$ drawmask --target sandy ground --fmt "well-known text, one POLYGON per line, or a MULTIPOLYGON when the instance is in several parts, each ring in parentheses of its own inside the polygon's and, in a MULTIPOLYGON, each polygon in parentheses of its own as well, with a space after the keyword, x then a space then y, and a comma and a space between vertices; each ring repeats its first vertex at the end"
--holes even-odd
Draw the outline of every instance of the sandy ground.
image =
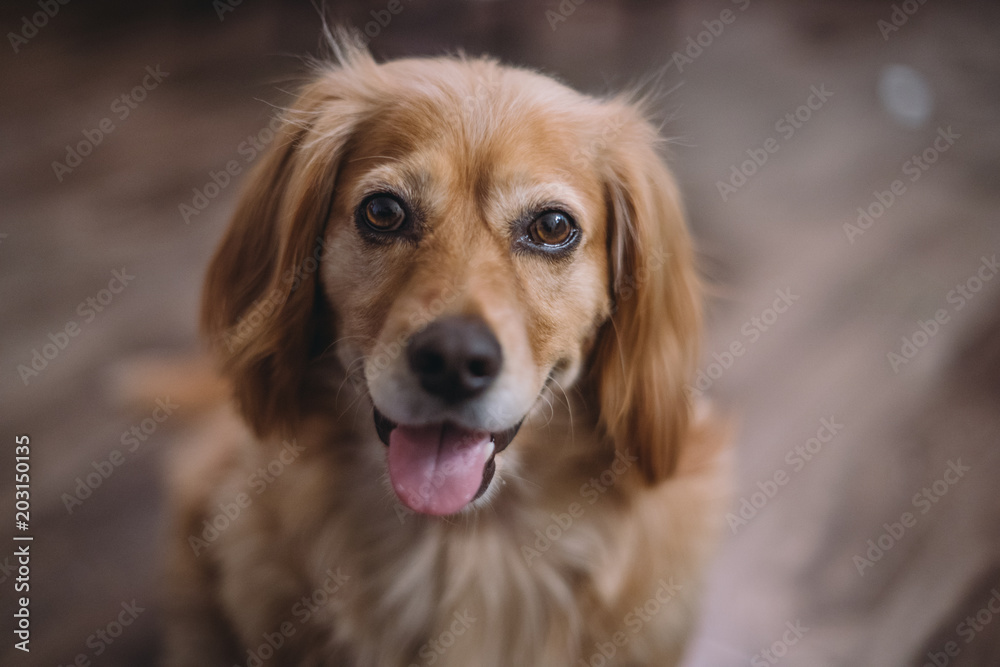
MULTIPOLYGON (((592 93, 613 90, 659 70, 662 114, 708 278, 714 284, 700 386, 738 421, 738 482, 727 539, 713 568, 701 626, 686 665, 1000 665, 1000 619, 986 606, 1000 585, 1000 282, 991 266, 1000 249, 1000 11, 989 3, 926 2, 894 30, 892 3, 587 2, 559 21, 545 15, 559 3, 516 2, 449 2, 434 8, 410 5, 371 41, 379 56, 437 53, 460 46, 540 68, 592 93), (887 103, 878 90, 886 75, 904 81, 887 103), (858 226, 859 207, 873 215, 858 226)), ((0 271, 3 470, 10 470, 14 434, 30 433, 32 445, 32 651, 28 660, 3 639, 0 664, 68 665, 81 654, 99 665, 153 665, 159 652, 159 571, 164 512, 160 462, 184 429, 184 404, 135 445, 122 436, 154 414, 154 402, 127 409, 116 400, 113 378, 120 361, 151 353, 186 354, 197 349, 195 316, 204 266, 230 214, 238 187, 229 184, 189 223, 178 210, 230 159, 246 160, 242 150, 266 125, 290 76, 301 70, 297 55, 316 51, 318 26, 311 8, 247 2, 219 19, 210 6, 156 4, 154 13, 118 22, 71 3, 0 65, 5 102, 0 109, 0 271), (106 120, 114 128, 69 172, 51 165, 106 120), (96 634, 132 604, 135 620, 108 644, 96 634), (66 505, 80 478, 111 470, 80 504, 66 505), (21 377, 35 350, 65 342, 37 374, 21 377), (115 102, 145 79, 143 101, 115 102)), ((2 548, 0 618, 13 614, 9 547, 2 548)), ((0 508, 7 536, 14 489, 4 472, 0 508)), ((332 5, 356 23, 383 5, 332 5)), ((6 10, 8 30, 36 7, 24 2, 6 10)))

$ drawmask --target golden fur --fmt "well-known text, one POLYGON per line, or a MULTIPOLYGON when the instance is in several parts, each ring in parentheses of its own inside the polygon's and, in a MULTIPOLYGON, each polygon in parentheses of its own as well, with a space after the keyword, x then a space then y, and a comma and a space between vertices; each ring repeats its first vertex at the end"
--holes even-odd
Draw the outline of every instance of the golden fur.
POLYGON ((325 67, 305 86, 269 152, 255 170, 208 272, 202 321, 224 375, 234 388, 236 410, 220 412, 202 437, 179 456, 173 487, 178 518, 170 565, 169 665, 257 665, 436 666, 672 665, 678 661, 694 619, 701 572, 711 552, 726 497, 722 438, 707 420, 695 420, 685 388, 693 369, 700 326, 699 287, 677 189, 657 153, 658 134, 629 100, 588 98, 534 72, 463 58, 413 59, 377 64, 363 51, 340 46, 339 63, 325 67), (475 315, 487 323, 503 348, 504 366, 496 387, 462 413, 464 422, 495 432, 525 417, 523 428, 496 460, 496 476, 487 492, 459 514, 442 518, 405 511, 387 481, 385 448, 376 435, 371 409, 420 412, 427 403, 409 395, 403 359, 408 338, 435 318, 451 314, 475 315), (572 213, 582 236, 572 256, 557 260, 511 251, 510 221, 555 202, 572 213), (421 214, 420 242, 372 246, 356 230, 353 212, 367 193, 388 189, 407 198, 421 214))

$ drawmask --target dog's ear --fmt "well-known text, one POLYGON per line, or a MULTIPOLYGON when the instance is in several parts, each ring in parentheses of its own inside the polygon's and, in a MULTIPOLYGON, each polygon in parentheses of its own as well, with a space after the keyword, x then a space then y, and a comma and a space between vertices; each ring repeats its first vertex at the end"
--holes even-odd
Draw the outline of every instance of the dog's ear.
POLYGON ((694 266, 693 252, 675 181, 657 152, 658 132, 632 107, 622 104, 615 113, 619 130, 602 157, 608 212, 608 247, 613 314, 599 334, 590 371, 599 403, 601 426, 618 451, 638 457, 638 468, 650 484, 668 478, 677 468, 690 421, 691 405, 686 389, 695 368, 701 324, 699 281, 694 266))
POLYGON ((232 385, 240 411, 259 437, 286 430, 296 418, 297 400, 315 329, 315 305, 325 226, 330 210, 338 166, 357 118, 361 115, 346 86, 337 85, 350 74, 339 68, 318 76, 303 91, 292 110, 285 112, 272 144, 249 177, 229 227, 209 266, 202 302, 202 328, 232 385))

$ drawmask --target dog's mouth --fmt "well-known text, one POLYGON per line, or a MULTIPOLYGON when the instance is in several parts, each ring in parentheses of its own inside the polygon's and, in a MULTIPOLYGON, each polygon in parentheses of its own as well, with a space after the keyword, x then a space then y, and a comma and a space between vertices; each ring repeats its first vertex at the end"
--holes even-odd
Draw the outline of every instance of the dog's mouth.
POLYGON ((496 470, 495 456, 504 450, 515 436, 523 421, 508 429, 494 433, 483 430, 470 430, 449 422, 419 426, 400 425, 390 420, 375 408, 374 421, 379 438, 388 446, 388 464, 390 479, 398 498, 413 511, 440 516, 454 514, 485 493, 493 478, 496 470))

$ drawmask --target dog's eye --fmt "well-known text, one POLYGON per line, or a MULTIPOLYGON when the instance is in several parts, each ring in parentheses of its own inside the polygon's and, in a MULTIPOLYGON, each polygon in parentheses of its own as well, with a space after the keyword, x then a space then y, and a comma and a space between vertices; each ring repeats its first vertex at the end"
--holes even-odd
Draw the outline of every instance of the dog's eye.
POLYGON ((363 203, 360 217, 365 224, 371 229, 378 232, 393 232, 398 230, 404 225, 407 216, 406 211, 400 201, 391 195, 379 194, 370 197, 363 203))
POLYGON ((569 244, 576 237, 576 226, 569 216, 559 211, 546 211, 537 217, 529 226, 528 233, 533 243, 551 249, 560 248, 569 244))

